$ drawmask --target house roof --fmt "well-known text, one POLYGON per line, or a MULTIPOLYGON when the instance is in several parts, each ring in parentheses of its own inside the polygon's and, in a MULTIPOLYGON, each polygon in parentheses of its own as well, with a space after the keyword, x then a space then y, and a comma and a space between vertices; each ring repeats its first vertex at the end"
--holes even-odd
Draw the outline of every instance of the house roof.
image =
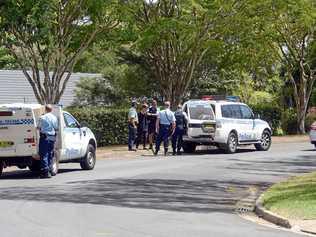
MULTIPOLYGON (((0 104, 25 103, 31 104, 34 103, 38 103, 34 95, 32 88, 21 70, 0 70, 0 104)), ((62 97, 60 103, 64 106, 69 106, 73 102, 75 95, 74 90, 79 80, 84 77, 87 78, 101 77, 101 74, 83 73, 73 73, 70 78, 67 85, 65 92, 62 97)))

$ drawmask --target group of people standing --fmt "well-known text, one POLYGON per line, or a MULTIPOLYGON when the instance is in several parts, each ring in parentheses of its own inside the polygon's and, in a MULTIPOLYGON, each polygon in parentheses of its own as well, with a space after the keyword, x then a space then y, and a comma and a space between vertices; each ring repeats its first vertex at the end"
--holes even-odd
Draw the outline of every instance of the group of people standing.
POLYGON ((172 136, 172 143, 173 155, 180 155, 183 141, 183 137, 186 128, 187 116, 182 110, 182 105, 179 104, 176 112, 172 112, 170 108, 170 101, 164 101, 164 109, 160 110, 157 105, 157 101, 153 100, 150 107, 145 102, 141 106, 141 110, 137 113, 137 102, 133 100, 128 115, 128 128, 129 132, 128 137, 128 147, 129 151, 136 151, 142 142, 143 149, 147 150, 147 141, 149 144, 149 149, 151 149, 156 156, 159 152, 162 141, 164 145, 164 154, 168 155, 169 139, 172 136))

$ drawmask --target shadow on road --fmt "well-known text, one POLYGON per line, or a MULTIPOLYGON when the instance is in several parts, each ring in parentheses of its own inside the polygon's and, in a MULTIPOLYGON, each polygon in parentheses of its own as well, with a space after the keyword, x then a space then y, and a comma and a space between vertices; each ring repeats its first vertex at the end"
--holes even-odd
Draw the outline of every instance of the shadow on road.
POLYGON ((306 156, 298 156, 290 160, 274 159, 273 158, 265 160, 259 159, 261 160, 250 160, 233 158, 233 159, 229 160, 234 162, 229 166, 225 168, 233 171, 232 172, 236 171, 247 174, 253 174, 271 176, 278 176, 282 177, 287 176, 310 172, 316 170, 316 155, 314 156, 304 155, 306 156))
MULTIPOLYGON (((10 179, 14 180, 25 179, 37 179, 39 178, 39 174, 33 173, 31 171, 27 170, 18 170, 14 171, 4 172, 0 178, 0 180, 3 179, 10 179)), ((82 171, 82 169, 64 169, 60 168, 58 172, 59 174, 71 172, 82 171)))
POLYGON ((204 180, 198 181, 176 180, 152 179, 101 179, 98 180, 71 182, 64 185, 60 185, 40 187, 28 187, 0 188, 0 199, 11 200, 23 200, 53 202, 86 203, 111 206, 136 208, 154 209, 187 212, 199 212, 203 213, 214 212, 218 212, 231 213, 234 209, 236 202, 247 195, 249 186, 260 186, 264 188, 270 185, 270 183, 256 183, 232 181, 204 180))

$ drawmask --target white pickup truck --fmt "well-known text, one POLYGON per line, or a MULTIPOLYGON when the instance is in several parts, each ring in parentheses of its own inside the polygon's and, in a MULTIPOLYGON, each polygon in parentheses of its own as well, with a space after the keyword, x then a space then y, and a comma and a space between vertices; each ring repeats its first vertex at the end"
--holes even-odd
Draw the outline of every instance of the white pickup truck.
MULTIPOLYGON (((43 105, 35 104, 0 104, 0 176, 4 168, 11 166, 16 166, 22 169, 29 167, 32 172, 38 172, 40 168, 39 157, 38 153, 39 135, 37 128, 39 117, 44 113, 45 109, 43 105)), ((59 130, 57 134, 57 138, 54 150, 55 154, 52 167, 53 167, 52 173, 57 175, 59 163, 65 162, 76 162, 80 163, 81 168, 85 170, 92 170, 96 162, 96 153, 97 143, 94 135, 90 129, 82 125, 69 113, 65 111, 59 106, 53 106, 53 113, 57 116, 59 123, 59 130)))

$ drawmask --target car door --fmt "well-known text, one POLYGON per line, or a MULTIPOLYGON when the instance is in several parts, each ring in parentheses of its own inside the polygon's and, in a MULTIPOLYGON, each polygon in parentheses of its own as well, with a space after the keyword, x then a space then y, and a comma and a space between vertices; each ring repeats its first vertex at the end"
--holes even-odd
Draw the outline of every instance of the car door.
POLYGON ((254 125, 254 117, 253 113, 249 107, 245 105, 239 105, 242 117, 242 119, 240 120, 242 131, 243 137, 242 135, 242 140, 247 141, 252 141, 256 139, 254 125))
POLYGON ((64 112, 63 115, 65 123, 64 132, 64 137, 65 151, 67 159, 71 159, 80 158, 80 157, 82 153, 82 136, 79 124, 69 113, 64 112))

